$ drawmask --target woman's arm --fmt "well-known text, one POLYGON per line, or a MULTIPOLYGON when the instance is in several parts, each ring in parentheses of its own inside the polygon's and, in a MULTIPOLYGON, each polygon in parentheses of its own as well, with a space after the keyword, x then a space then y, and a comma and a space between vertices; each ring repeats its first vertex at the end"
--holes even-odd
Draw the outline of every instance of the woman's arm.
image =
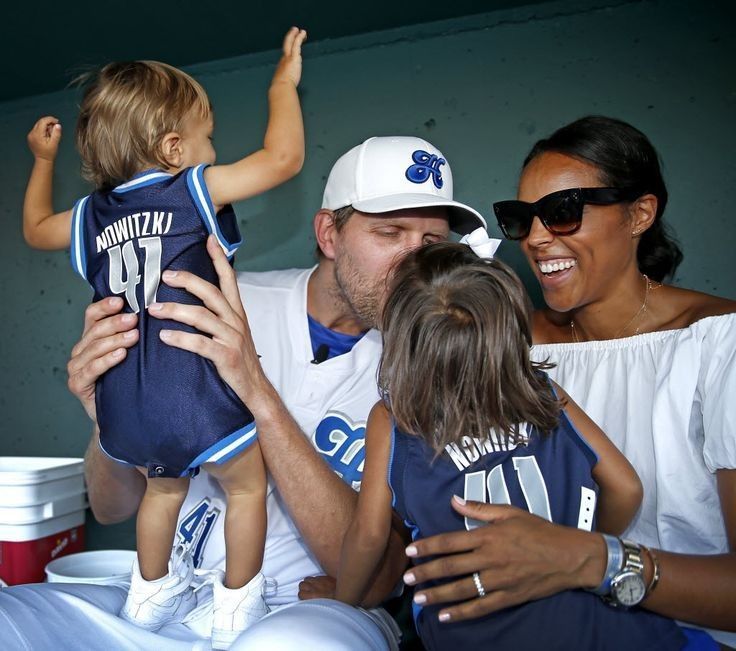
POLYGON ((635 469, 590 417, 557 384, 553 383, 558 396, 564 403, 564 409, 574 426, 598 456, 598 461, 592 471, 592 475, 599 487, 596 515, 597 530, 614 535, 620 535, 632 521, 640 506, 643 498, 643 487, 635 469))
POLYGON ((391 493, 387 483, 387 471, 390 457, 391 429, 390 417, 383 403, 379 402, 373 408, 369 417, 365 432, 366 455, 357 508, 354 512, 352 522, 343 541, 335 598, 351 605, 360 605, 387 545, 391 526, 391 493))
MULTIPOLYGON (((659 561, 661 578, 657 587, 642 604, 647 609, 680 620, 718 629, 736 631, 736 470, 720 470, 716 473, 719 496, 729 545, 729 553, 709 556, 684 555, 661 551, 654 551, 659 561)), ((647 581, 651 576, 651 571, 647 565, 647 581)))
POLYGON ((38 120, 27 136, 28 145, 34 156, 34 163, 26 190, 23 208, 23 230, 24 238, 31 247, 47 250, 67 249, 71 241, 71 210, 54 214, 52 199, 52 188, 54 165, 61 136, 61 125, 55 117, 47 116, 38 120))
POLYGON ((204 172, 208 190, 217 210, 223 205, 248 198, 266 191, 290 179, 300 171, 303 164, 305 152, 303 122, 297 88, 300 81, 302 68, 301 46, 306 38, 306 31, 292 27, 286 35, 283 44, 283 55, 274 74, 268 94, 269 102, 269 116, 263 148, 232 164, 208 167, 204 172))

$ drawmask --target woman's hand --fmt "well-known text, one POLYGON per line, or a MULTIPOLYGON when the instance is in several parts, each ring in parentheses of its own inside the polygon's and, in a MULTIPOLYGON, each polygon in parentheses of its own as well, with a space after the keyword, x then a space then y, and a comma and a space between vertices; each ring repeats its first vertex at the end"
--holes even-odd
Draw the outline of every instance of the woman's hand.
POLYGON ((408 570, 403 577, 408 585, 423 584, 426 580, 457 577, 457 579, 441 586, 416 592, 413 600, 420 605, 461 602, 439 612, 440 621, 447 622, 476 618, 507 607, 551 595, 566 589, 593 587, 599 584, 605 571, 606 551, 601 535, 557 525, 515 507, 463 501, 456 496, 452 500, 452 507, 463 516, 488 523, 471 530, 447 533, 416 541, 406 549, 406 554, 413 558, 432 556, 439 557, 408 570), (481 597, 472 576, 475 571, 478 575, 486 596, 481 597))

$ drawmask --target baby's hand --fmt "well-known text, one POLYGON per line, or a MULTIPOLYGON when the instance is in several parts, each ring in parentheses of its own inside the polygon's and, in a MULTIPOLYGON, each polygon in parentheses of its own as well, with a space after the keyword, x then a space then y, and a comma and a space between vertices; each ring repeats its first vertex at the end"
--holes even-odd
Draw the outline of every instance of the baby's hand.
POLYGON ((301 47, 307 36, 306 31, 293 26, 287 33, 283 42, 283 53, 273 77, 272 83, 283 81, 290 81, 297 87, 301 79, 302 66, 301 47))
POLYGON ((38 120, 27 136, 28 145, 34 156, 38 159, 44 159, 53 162, 57 154, 62 131, 60 123, 57 118, 50 116, 46 116, 38 120))

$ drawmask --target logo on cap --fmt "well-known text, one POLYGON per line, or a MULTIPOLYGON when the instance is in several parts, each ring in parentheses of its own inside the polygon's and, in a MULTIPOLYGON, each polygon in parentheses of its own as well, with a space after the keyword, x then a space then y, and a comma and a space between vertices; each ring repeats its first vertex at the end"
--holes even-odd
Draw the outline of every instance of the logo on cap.
POLYGON ((427 181, 431 176, 434 184, 437 189, 441 189, 444 183, 440 167, 446 163, 445 159, 421 150, 415 150, 412 155, 412 159, 415 164, 408 167, 405 174, 407 179, 412 182, 417 184, 421 184, 427 181))

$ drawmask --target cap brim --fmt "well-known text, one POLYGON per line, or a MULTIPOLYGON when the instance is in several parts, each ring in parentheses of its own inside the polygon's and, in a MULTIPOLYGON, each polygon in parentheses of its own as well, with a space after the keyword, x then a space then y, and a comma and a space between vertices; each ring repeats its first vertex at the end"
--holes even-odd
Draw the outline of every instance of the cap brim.
POLYGON ((484 218, 477 211, 459 202, 446 200, 424 194, 396 194, 387 196, 373 198, 352 203, 354 209, 367 213, 379 213, 416 208, 444 207, 448 208, 449 218, 449 226, 452 231, 460 235, 468 234, 479 227, 488 228, 484 218))

